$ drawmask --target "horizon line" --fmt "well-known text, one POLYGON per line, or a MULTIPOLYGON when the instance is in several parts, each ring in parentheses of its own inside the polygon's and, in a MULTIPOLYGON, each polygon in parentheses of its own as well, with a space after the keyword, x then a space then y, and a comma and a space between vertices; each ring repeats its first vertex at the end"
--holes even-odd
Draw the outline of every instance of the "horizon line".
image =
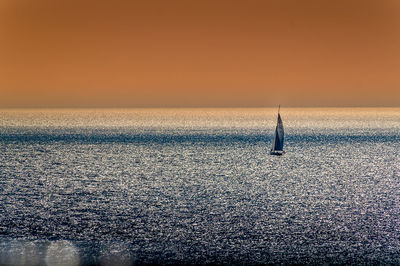
MULTIPOLYGON (((9 109, 251 109, 274 108, 278 108, 278 105, 274 106, 16 106, 4 107, 0 106, 0 110, 9 109)), ((289 108, 400 108, 400 106, 339 106, 286 106, 281 104, 282 109, 289 108)))

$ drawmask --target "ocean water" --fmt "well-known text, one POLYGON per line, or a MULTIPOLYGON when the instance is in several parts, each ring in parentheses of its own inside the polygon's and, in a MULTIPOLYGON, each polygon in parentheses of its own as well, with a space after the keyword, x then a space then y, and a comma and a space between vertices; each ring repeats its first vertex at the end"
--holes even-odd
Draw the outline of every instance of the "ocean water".
POLYGON ((0 110, 0 265, 127 265, 152 263, 167 264, 224 264, 307 263, 400 264, 400 108, 302 109, 282 108, 281 113, 285 129, 285 156, 269 156, 276 119, 276 109, 56 109, 20 109, 0 110))

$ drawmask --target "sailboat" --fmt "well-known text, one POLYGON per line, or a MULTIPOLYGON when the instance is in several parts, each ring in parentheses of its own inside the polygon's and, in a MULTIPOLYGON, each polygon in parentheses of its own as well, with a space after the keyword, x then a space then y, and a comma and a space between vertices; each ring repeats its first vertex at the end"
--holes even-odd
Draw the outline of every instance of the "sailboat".
POLYGON ((284 137, 284 130, 282 120, 280 114, 280 105, 278 109, 278 114, 277 123, 275 131, 274 138, 272 145, 272 147, 270 153, 272 155, 282 155, 286 152, 283 151, 284 137))

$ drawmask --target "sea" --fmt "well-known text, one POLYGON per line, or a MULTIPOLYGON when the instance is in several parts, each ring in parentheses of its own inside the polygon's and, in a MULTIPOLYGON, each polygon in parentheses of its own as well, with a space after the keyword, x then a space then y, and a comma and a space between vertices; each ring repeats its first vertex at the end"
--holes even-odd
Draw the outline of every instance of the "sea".
POLYGON ((223 108, 161 109, 0 109, 0 265, 81 265, 214 264, 226 265, 291 264, 400 264, 400 108, 280 108, 285 131, 284 156, 269 155, 277 119, 277 108, 223 108))

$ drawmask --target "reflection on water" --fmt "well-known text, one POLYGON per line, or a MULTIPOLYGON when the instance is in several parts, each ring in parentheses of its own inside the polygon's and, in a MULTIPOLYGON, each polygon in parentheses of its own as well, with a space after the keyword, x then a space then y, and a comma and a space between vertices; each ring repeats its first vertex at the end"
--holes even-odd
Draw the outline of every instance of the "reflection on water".
POLYGON ((77 249, 71 242, 67 241, 55 241, 57 242, 53 242, 48 246, 46 255, 45 260, 47 265, 52 266, 75 266, 79 265, 79 253, 77 249))
POLYGON ((36 266, 34 265, 61 266, 94 265, 113 266, 119 266, 132 265, 134 261, 131 248, 127 243, 119 242, 113 242, 93 243, 89 244, 80 242, 76 243, 78 246, 74 245, 71 241, 61 240, 52 241, 46 240, 30 240, 4 239, 0 243, 0 265, 13 265, 18 266, 25 265, 36 266), (78 249, 80 244, 81 250, 78 249))
POLYGON ((120 242, 117 242, 110 245, 103 247, 101 253, 99 257, 99 261, 102 266, 126 266, 131 265, 134 261, 131 254, 132 251, 129 246, 125 244, 120 242))
POLYGON ((400 225, 400 109, 280 109, 287 135, 284 157, 268 156, 276 119, 276 109, 226 109, 54 110, 0 110, 0 265, 124 265, 150 263, 306 263, 385 263, 400 264, 400 240, 398 236, 400 225))
POLYGON ((32 248, 28 255, 26 251, 25 243, 17 240, 13 240, 7 243, 2 242, 1 244, 0 261, 1 265, 24 265, 32 263, 34 265, 39 265, 36 247, 33 243, 32 248), (31 257, 29 258, 29 254, 31 257))

